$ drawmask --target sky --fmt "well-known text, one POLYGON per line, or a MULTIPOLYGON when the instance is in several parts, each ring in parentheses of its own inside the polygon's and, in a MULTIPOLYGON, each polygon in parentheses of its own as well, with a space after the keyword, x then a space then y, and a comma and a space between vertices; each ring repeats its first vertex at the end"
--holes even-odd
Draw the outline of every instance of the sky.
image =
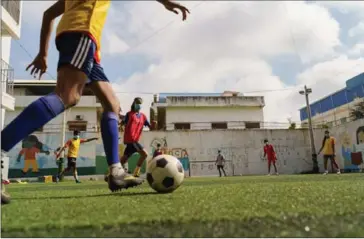
MULTIPOLYGON (((222 92, 226 90, 238 91, 248 95, 265 96, 264 120, 271 122, 299 121, 299 109, 305 105, 305 98, 298 93, 305 85, 312 88, 311 102, 344 87, 347 80, 364 71, 364 2, 360 1, 251 1, 181 1, 191 12, 186 21, 182 21, 181 14, 177 15, 168 11, 158 2, 150 1, 112 1, 102 38, 102 64, 120 100, 123 111, 127 111, 134 97, 141 96, 144 100, 143 110, 149 117, 149 107, 154 93, 163 92, 222 92)), ((32 79, 24 69, 31 61, 38 52, 42 12, 51 5, 53 1, 23 1, 21 39, 12 43, 10 64, 15 68, 15 79, 32 79)), ((58 54, 52 39, 48 60, 48 73, 42 79, 55 79, 58 54)))

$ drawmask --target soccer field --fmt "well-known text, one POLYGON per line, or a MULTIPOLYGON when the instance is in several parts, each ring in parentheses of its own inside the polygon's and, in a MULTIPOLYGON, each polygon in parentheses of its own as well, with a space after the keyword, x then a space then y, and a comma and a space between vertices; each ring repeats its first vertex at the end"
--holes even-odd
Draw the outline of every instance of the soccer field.
POLYGON ((344 174, 323 176, 323 175, 268 176, 213 178, 198 178, 186 179, 181 188, 171 194, 156 194, 146 185, 117 193, 109 193, 105 182, 85 182, 78 184, 67 182, 56 184, 46 184, 36 183, 24 185, 10 185, 6 188, 12 197, 12 204, 2 206, 2 237, 359 237, 364 235, 364 174, 344 174))

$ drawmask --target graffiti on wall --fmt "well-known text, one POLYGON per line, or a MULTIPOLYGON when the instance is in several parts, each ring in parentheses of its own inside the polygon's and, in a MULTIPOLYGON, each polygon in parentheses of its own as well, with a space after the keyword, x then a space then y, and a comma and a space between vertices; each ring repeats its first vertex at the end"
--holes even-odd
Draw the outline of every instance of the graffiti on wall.
POLYGON ((184 168, 185 174, 188 174, 190 161, 188 152, 186 148, 172 148, 168 147, 167 141, 166 137, 162 138, 155 138, 151 141, 150 146, 152 151, 151 154, 152 156, 154 152, 157 148, 159 144, 160 145, 162 153, 164 154, 171 155, 179 159, 184 168))
POLYGON ((348 132, 343 132, 339 137, 339 143, 341 143, 341 154, 343 161, 344 166, 344 170, 349 171, 355 172, 360 170, 360 166, 363 164, 364 144, 364 126, 359 126, 355 133, 355 139, 354 143, 348 132))

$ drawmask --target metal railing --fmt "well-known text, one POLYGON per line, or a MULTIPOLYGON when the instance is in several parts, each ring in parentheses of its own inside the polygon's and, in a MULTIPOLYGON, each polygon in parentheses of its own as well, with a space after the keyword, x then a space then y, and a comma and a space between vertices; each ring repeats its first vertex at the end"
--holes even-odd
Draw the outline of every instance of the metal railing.
POLYGON ((4 93, 5 92, 11 95, 13 95, 14 81, 14 69, 7 63, 2 59, 1 60, 0 68, 1 74, 1 82, 4 93))
POLYGON ((18 0, 2 0, 1 3, 2 7, 4 7, 12 18, 14 19, 17 24, 19 24, 20 20, 20 6, 21 2, 18 0))

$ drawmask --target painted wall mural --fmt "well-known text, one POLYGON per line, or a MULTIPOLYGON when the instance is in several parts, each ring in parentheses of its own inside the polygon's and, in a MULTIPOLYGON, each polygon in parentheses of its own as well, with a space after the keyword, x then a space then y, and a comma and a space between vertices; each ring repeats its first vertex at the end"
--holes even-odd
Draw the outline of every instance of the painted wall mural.
MULTIPOLYGON (((221 130, 217 131, 201 131, 179 132, 175 131, 163 132, 144 132, 140 143, 145 147, 151 156, 159 143, 163 153, 173 155, 181 161, 187 176, 218 176, 218 172, 214 163, 218 150, 222 151, 227 161, 225 169, 228 175, 258 175, 267 173, 267 162, 263 160, 263 141, 266 137, 274 146, 278 157, 278 170, 283 174, 293 174, 312 169, 310 145, 308 131, 304 130, 221 130)), ((36 133, 27 137, 9 152, 9 178, 20 177, 35 177, 45 175, 54 175, 58 169, 55 159, 54 150, 60 146, 60 133, 36 133)), ((364 120, 358 120, 329 130, 337 140, 336 149, 338 163, 347 172, 357 172, 363 170, 364 148, 364 120)), ((108 167, 101 139, 83 144, 80 148, 79 158, 76 160, 80 175, 105 174, 108 167)), ((314 131, 315 140, 317 149, 321 147, 322 138, 324 134, 324 129, 314 131)), ((138 158, 138 154, 134 154, 129 160, 128 169, 132 172, 138 158)), ((101 137, 95 133, 81 133, 81 138, 101 137)), ((120 157, 123 153, 124 147, 121 136, 119 143, 120 157)), ((320 155, 319 162, 320 169, 323 170, 323 161, 320 155)), ((73 136, 71 132, 66 135, 67 140, 73 136)), ((145 164, 141 171, 145 173, 145 164)))
MULTIPOLYGON (((54 153, 57 148, 63 146, 59 143, 61 142, 61 137, 59 133, 36 133, 38 134, 33 134, 27 137, 13 148, 7 155, 9 156, 9 177, 33 176, 37 176, 55 174, 57 171, 58 167, 54 153)), ((78 159, 77 160, 77 167, 86 173, 92 173, 95 166, 96 153, 95 150, 95 143, 86 143, 81 145, 78 159)), ((86 138, 97 137, 94 133, 81 133, 81 138, 86 138)), ((72 138, 72 133, 66 133, 66 140, 72 138)))
POLYGON ((356 130, 355 135, 355 141, 353 141, 348 132, 345 132, 341 134, 339 139, 339 143, 341 143, 341 153, 343 164, 344 170, 350 172, 357 172, 359 171, 363 161, 364 145, 364 127, 362 126, 356 130))

